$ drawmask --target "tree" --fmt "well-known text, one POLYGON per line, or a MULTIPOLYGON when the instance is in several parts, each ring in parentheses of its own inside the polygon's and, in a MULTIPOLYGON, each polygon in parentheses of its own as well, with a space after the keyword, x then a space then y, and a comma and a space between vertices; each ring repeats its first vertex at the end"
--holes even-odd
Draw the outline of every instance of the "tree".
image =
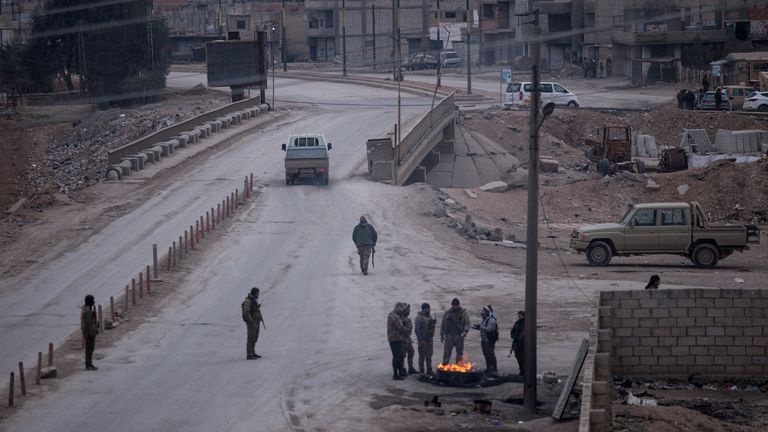
POLYGON ((164 86, 170 60, 165 49, 168 32, 164 21, 152 17, 148 12, 151 8, 151 0, 104 1, 100 0, 47 0, 44 9, 34 16, 29 55, 47 74, 41 73, 39 78, 44 79, 52 73, 62 78, 69 89, 74 89, 73 79, 78 76, 90 94, 103 104, 110 105, 152 99, 152 95, 157 95, 164 86))

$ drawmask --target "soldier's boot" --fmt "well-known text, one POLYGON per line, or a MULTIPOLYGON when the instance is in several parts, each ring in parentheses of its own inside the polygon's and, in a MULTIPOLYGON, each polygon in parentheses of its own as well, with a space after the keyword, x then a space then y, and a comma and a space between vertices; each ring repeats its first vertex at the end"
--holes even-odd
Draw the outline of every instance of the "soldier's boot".
POLYGON ((401 377, 399 373, 399 369, 395 367, 393 367, 393 380, 403 380, 404 378, 405 377, 401 377))
POLYGON ((409 374, 414 375, 412 374, 416 374, 419 372, 412 366, 414 365, 409 365, 408 372, 409 374))
POLYGON ((408 376, 408 373, 405 367, 401 367, 400 369, 399 367, 399 374, 403 380, 405 378, 408 376))
POLYGON ((429 376, 435 375, 434 374, 433 369, 431 367, 431 366, 427 368, 427 370, 426 374, 429 376))

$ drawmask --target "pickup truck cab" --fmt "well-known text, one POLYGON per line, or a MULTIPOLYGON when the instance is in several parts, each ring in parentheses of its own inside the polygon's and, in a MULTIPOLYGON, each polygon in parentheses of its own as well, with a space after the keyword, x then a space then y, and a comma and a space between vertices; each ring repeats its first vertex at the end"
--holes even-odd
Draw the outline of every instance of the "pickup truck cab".
POLYGON ((756 226, 750 225, 716 224, 709 223, 698 203, 673 202, 639 204, 631 206, 619 223, 609 223, 583 226, 572 231, 569 246, 580 253, 585 252, 590 266, 605 266, 609 264, 613 256, 649 255, 654 254, 674 254, 689 258, 699 268, 712 268, 722 259, 737 251, 742 252, 749 249, 749 244, 760 243, 760 233, 756 226))
POLYGON ((286 185, 293 185, 297 179, 304 178, 313 178, 320 179, 326 186, 329 182, 329 152, 332 148, 332 143, 328 142, 323 134, 295 134, 289 136, 286 144, 282 144, 281 149, 286 152, 285 159, 285 173, 286 185))

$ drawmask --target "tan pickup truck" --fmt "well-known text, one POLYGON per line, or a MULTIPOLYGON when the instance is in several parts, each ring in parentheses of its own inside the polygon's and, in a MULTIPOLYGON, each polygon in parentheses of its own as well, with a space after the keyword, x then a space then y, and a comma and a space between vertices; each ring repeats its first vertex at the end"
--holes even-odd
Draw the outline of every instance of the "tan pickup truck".
POLYGON ((632 205, 619 223, 611 223, 582 226, 571 233, 570 246, 580 253, 585 252, 590 266, 605 266, 609 264, 613 256, 649 255, 654 254, 674 254, 687 257, 699 268, 712 268, 722 259, 737 251, 741 252, 749 249, 749 244, 757 244, 760 240, 760 233, 757 227, 752 225, 713 224, 708 222, 704 213, 698 203, 673 202, 675 203, 651 203, 632 205))

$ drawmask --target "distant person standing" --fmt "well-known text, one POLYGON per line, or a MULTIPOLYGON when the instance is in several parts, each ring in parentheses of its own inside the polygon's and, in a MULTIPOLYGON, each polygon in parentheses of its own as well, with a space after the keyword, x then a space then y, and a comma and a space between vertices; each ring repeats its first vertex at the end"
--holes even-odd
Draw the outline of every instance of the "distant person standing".
POLYGON ((424 373, 426 364, 426 375, 433 375, 432 365, 433 342, 436 325, 436 320, 430 315, 431 309, 429 303, 423 303, 420 310, 417 314, 414 325, 418 348, 418 358, 419 372, 424 373))
POLYGON ((702 77, 701 85, 703 89, 703 90, 705 93, 710 90, 709 89, 710 83, 707 74, 704 74, 703 79, 702 77))
POLYGON ((495 345, 498 339, 498 322, 491 305, 487 305, 483 307, 481 314, 482 319, 481 323, 474 326, 474 328, 480 331, 482 352, 486 363, 486 373, 490 374, 494 374, 498 373, 495 352, 495 345))
POLYGON ((646 290, 651 289, 658 289, 660 285, 660 278, 657 274, 653 274, 655 275, 652 275, 648 283, 645 287, 646 290))
POLYGON ((689 110, 694 110, 696 97, 691 89, 686 92, 685 99, 686 108, 689 110))
POLYGON ((387 318, 387 337, 391 349, 392 355, 393 380, 403 380, 408 374, 404 366, 405 352, 405 341, 409 333, 405 324, 406 317, 405 312, 406 303, 401 302, 397 302, 392 312, 390 312, 387 318))
POLYGON ((717 111, 721 110, 722 100, 722 91, 720 87, 715 88, 715 96, 714 94, 715 104, 715 108, 717 111))
POLYGON ((247 354, 247 360, 254 360, 262 357, 255 353, 255 348, 259 335, 260 324, 263 320, 260 308, 261 306, 258 302, 259 292, 259 288, 253 287, 241 306, 243 319, 247 327, 247 344, 246 348, 247 354))
POLYGON ((462 308, 458 298, 454 298, 451 303, 451 307, 444 314, 441 325, 440 338, 444 346, 443 364, 449 364, 454 347, 456 351, 456 363, 463 363, 464 339, 470 328, 469 316, 466 309, 462 308))
POLYGON ((415 352, 411 335, 413 331, 413 322, 410 316, 410 304, 406 304, 404 311, 404 318, 403 322, 407 336, 405 339, 405 351, 407 360, 408 368, 408 374, 416 374, 417 372, 413 364, 415 352))
POLYGON ((676 96, 678 106, 679 110, 684 108, 684 100, 686 91, 687 90, 683 89, 682 90, 678 92, 676 96))
POLYGON ((360 268, 363 275, 368 275, 368 270, 369 260, 373 252, 375 255, 375 248, 377 241, 377 233, 373 226, 369 224, 365 216, 360 216, 359 223, 353 230, 353 241, 357 247, 360 260, 360 268))
POLYGON ((524 321, 525 315, 524 311, 519 311, 517 317, 518 318, 511 329, 510 334, 512 341, 512 351, 513 351, 519 367, 520 375, 524 375, 525 367, 525 343, 524 332, 525 326, 524 321))
POLYGON ((99 370, 93 363, 93 355, 95 348, 96 337, 99 332, 99 326, 95 304, 95 300, 93 295, 86 295, 84 299, 84 304, 81 310, 81 329, 85 342, 85 369, 88 370, 99 370))
POLYGON ((602 61, 599 63, 600 77, 601 78, 605 77, 604 76, 604 65, 602 61))
POLYGON ((609 57, 607 57, 605 63, 606 74, 608 77, 612 76, 612 59, 609 57))

